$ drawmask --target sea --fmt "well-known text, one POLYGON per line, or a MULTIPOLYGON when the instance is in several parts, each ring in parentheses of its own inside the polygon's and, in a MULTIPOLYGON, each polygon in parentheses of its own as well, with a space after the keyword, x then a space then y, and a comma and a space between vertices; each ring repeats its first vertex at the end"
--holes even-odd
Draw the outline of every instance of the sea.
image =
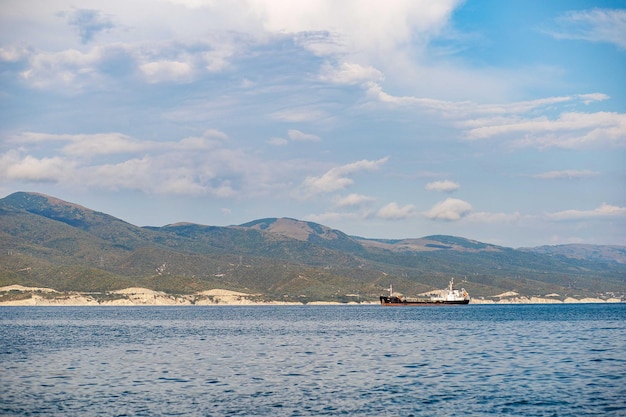
POLYGON ((331 306, 40 307, 0 307, 0 414, 15 416, 315 416, 327 415, 382 416, 626 416, 626 303, 618 304, 512 305, 479 305, 431 307, 331 306))

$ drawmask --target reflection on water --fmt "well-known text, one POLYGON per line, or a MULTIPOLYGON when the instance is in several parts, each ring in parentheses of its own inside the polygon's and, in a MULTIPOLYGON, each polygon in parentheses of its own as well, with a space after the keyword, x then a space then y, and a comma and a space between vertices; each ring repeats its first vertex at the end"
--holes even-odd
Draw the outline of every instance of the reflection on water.
POLYGON ((215 415, 486 415, 626 415, 626 305, 520 306, 467 306, 432 308, 382 308, 378 306, 226 307, 106 307, 0 308, 0 414, 27 415, 215 415))

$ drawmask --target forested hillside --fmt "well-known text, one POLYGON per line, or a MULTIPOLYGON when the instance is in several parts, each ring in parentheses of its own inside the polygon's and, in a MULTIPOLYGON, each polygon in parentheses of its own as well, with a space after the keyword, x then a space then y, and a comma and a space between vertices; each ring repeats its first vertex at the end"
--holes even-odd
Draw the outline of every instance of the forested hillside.
POLYGON ((377 240, 351 236, 319 224, 285 218, 260 219, 242 225, 221 227, 182 223, 158 227, 138 227, 109 215, 41 194, 19 192, 0 199, 0 286, 15 284, 50 287, 62 291, 103 291, 139 286, 176 294, 185 294, 213 288, 222 288, 263 294, 269 299, 283 299, 348 301, 353 299, 374 300, 392 284, 400 293, 411 294, 445 287, 452 276, 466 288, 473 297, 487 297, 509 291, 525 295, 596 296, 604 294, 622 294, 626 292, 626 248, 617 246, 549 247, 512 249, 452 236, 434 236, 397 240, 377 240))

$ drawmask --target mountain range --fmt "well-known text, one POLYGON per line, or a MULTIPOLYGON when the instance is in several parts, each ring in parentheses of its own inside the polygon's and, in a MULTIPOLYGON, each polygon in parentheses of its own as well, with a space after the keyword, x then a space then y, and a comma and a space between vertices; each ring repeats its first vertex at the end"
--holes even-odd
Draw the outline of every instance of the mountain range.
POLYGON ((439 235, 404 239, 371 239, 348 235, 340 231, 316 223, 287 218, 270 218, 224 227, 179 223, 158 227, 139 227, 107 214, 39 193, 16 192, 0 200, 0 286, 15 284, 48 287, 61 291, 81 291, 102 292, 138 286, 175 294, 185 294, 216 288, 261 294, 269 300, 336 301, 374 300, 392 284, 395 290, 407 294, 416 294, 444 287, 452 277, 474 297, 493 297, 511 291, 528 296, 557 294, 561 297, 573 296, 624 295, 626 291, 626 246, 564 245, 513 249, 459 237, 439 235))

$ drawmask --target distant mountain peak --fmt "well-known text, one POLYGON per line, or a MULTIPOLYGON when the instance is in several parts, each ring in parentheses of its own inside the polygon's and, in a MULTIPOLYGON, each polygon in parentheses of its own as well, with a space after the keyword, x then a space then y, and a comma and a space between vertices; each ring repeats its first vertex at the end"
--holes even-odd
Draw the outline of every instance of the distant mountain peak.
POLYGON ((112 216, 99 212, 93 210, 80 205, 62 200, 58 198, 35 192, 16 192, 0 200, 0 205, 6 208, 25 211, 74 226, 83 228, 92 226, 96 223, 113 220, 122 221, 112 216))
POLYGON ((438 242, 442 244, 442 246, 448 246, 451 248, 459 249, 461 248, 471 250, 486 250, 499 248, 497 246, 461 237, 445 235, 431 235, 423 238, 423 239, 438 242))
POLYGON ((168 224, 163 227, 172 228, 178 227, 197 226, 201 226, 197 224, 190 222, 175 222, 177 223, 168 224))
POLYGON ((80 205, 62 200, 42 193, 34 192, 16 192, 4 198, 3 201, 7 203, 15 208, 20 208, 31 212, 43 207, 70 207, 79 210, 93 212, 92 210, 80 205))
POLYGON ((433 235, 420 238, 392 239, 375 239, 357 238, 358 241, 366 247, 382 249, 399 252, 422 252, 443 251, 476 252, 489 251, 491 252, 504 250, 505 248, 473 240, 460 237, 444 235, 433 235))
POLYGON ((255 229, 283 236, 302 241, 309 241, 312 235, 323 239, 332 240, 347 237, 344 233, 334 229, 313 222, 303 221, 291 218, 284 217, 282 218, 267 218, 257 220, 240 225, 240 227, 255 229))

